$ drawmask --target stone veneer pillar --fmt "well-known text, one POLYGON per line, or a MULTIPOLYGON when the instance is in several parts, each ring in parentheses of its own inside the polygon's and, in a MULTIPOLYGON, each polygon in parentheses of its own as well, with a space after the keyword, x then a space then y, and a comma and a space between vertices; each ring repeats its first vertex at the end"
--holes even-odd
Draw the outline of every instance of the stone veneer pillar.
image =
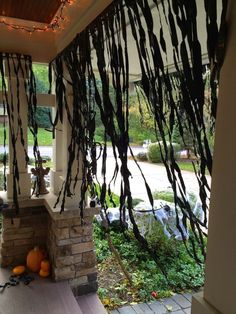
POLYGON ((14 209, 9 209, 3 210, 2 228, 2 232, 0 242, 1 250, 0 259, 1 267, 15 266, 26 262, 26 256, 29 251, 35 246, 39 246, 42 248, 46 248, 48 228, 48 219, 49 215, 45 207, 39 207, 21 208, 20 212, 17 216, 14 209))
POLYGON ((49 194, 42 198, 20 202, 20 213, 17 215, 11 206, 3 211, 3 226, 1 238, 0 262, 2 267, 14 266, 20 263, 25 263, 27 252, 36 245, 47 249, 51 265, 52 277, 55 281, 66 280, 68 281, 75 295, 78 295, 97 291, 97 280, 96 259, 93 240, 93 230, 92 223, 94 215, 99 213, 99 208, 85 208, 84 211, 83 223, 80 216, 80 212, 78 209, 68 210, 60 214, 60 208, 53 209, 56 199, 55 195, 49 194))
POLYGON ((49 231, 48 250, 53 268, 53 277, 56 281, 61 280, 68 280, 75 295, 78 295, 97 291, 97 280, 96 259, 93 241, 93 231, 92 222, 94 214, 97 214, 99 210, 96 208, 85 208, 84 213, 83 224, 80 217, 51 220, 49 224, 49 231))

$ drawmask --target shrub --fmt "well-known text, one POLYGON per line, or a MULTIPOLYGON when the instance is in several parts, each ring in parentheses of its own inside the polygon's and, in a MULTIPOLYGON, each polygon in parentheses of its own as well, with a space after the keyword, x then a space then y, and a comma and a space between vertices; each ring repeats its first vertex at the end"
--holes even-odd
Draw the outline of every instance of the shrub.
POLYGON ((137 160, 142 161, 147 161, 148 160, 147 153, 145 152, 139 152, 136 156, 137 160))
POLYGON ((35 165, 35 159, 30 157, 28 163, 28 165, 35 165))
MULTIPOLYGON (((4 153, 0 153, 0 162, 4 163, 2 162, 4 162, 4 158, 5 154, 4 153)), ((6 153, 6 163, 8 160, 8 153, 6 153)))
POLYGON ((149 161, 155 163, 160 163, 162 161, 160 148, 158 143, 153 143, 149 145, 148 148, 147 156, 149 161))
MULTIPOLYGON (((165 158, 164 146, 162 142, 155 142, 157 143, 153 143, 148 146, 148 151, 147 156, 149 161, 154 163, 158 163, 162 162, 161 154, 161 150, 163 153, 165 158)), ((172 143, 173 148, 175 157, 177 156, 177 153, 180 149, 180 145, 176 143, 172 143)), ((170 144, 171 143, 167 142, 168 155, 168 159, 170 158, 169 153, 170 155, 170 144)))
MULTIPOLYGON (((160 191, 154 190, 156 191, 152 192, 153 198, 155 200, 162 200, 167 202, 174 203, 174 195, 173 191, 160 191)), ((194 192, 188 192, 188 196, 187 198, 191 208, 193 209, 197 201, 197 197, 194 192)))
POLYGON ((0 191, 4 190, 4 176, 2 172, 0 172, 0 191))
POLYGON ((46 162, 51 161, 51 157, 46 155, 45 156, 41 156, 43 160, 48 161, 46 162))
POLYGON ((153 199, 161 199, 161 200, 169 202, 174 203, 174 195, 173 191, 155 191, 151 194, 153 194, 153 199))
POLYGON ((143 202, 143 200, 138 198, 134 198, 132 201, 134 202, 132 202, 133 206, 135 206, 142 202, 143 202))

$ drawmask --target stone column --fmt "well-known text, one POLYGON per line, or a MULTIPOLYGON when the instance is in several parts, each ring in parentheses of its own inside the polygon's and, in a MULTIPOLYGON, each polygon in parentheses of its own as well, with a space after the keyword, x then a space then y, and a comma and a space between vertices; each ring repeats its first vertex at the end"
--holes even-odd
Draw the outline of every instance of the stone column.
MULTIPOLYGON (((10 104, 10 115, 12 114, 13 118, 9 117, 11 120, 11 124, 15 134, 17 134, 17 129, 19 128, 19 124, 18 118, 20 117, 22 122, 22 126, 23 136, 25 142, 25 146, 21 145, 20 130, 16 142, 17 158, 20 177, 19 186, 20 184, 20 193, 19 198, 26 198, 30 197, 31 193, 31 176, 28 170, 25 160, 25 155, 24 148, 27 152, 28 145, 27 144, 28 112, 27 96, 24 85, 24 78, 20 70, 18 76, 19 81, 18 81, 14 71, 14 67, 12 62, 10 62, 9 68, 6 64, 6 74, 8 85, 8 100, 10 104), (17 106, 18 106, 17 87, 18 82, 19 83, 19 116, 17 106), (9 74, 8 76, 9 69, 11 74, 9 78, 9 74), (11 107, 15 110, 12 113, 11 107)), ((9 173, 7 176, 7 194, 10 199, 13 197, 13 148, 11 140, 10 123, 9 124, 9 173)), ((25 73, 25 77, 29 74, 25 73)))
POLYGON ((210 211, 209 224, 209 230, 206 265, 206 275, 204 292, 193 297, 192 308, 192 314, 206 314, 215 313, 236 314, 236 264, 236 202, 235 195, 236 173, 235 161, 236 151, 235 137, 236 133, 236 125, 235 121, 236 117, 236 71, 233 69, 236 64, 236 1, 229 1, 228 32, 227 49, 225 59, 220 78, 219 97, 216 128, 212 187, 210 211))
POLYGON ((71 287, 75 295, 85 294, 90 292, 94 292, 98 289, 97 278, 96 259, 92 234, 93 232, 93 228, 92 223, 94 215, 99 213, 99 208, 85 208, 84 213, 83 224, 78 211, 76 216, 70 216, 70 211, 62 213, 59 217, 52 218, 49 224, 49 232, 47 245, 52 267, 52 275, 55 281, 68 280, 71 287))

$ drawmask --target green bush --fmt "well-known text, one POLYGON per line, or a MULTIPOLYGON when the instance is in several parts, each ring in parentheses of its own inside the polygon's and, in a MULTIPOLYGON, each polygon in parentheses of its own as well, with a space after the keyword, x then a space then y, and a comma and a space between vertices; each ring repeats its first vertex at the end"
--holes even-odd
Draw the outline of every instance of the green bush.
POLYGON ((132 201, 133 205, 133 207, 137 205, 142 202, 143 202, 143 200, 138 198, 134 198, 132 201))
MULTIPOLYGON (((5 154, 4 153, 0 153, 0 162, 4 163, 2 162, 4 162, 4 158, 5 154)), ((6 153, 6 161, 8 161, 8 153, 6 153)))
POLYGON ((28 165, 30 165, 34 166, 35 164, 35 158, 31 158, 30 156, 28 163, 28 165))
POLYGON ((158 143, 153 143, 149 145, 148 148, 147 156, 149 161, 155 163, 160 163, 162 161, 160 148, 158 143))
POLYGON ((2 172, 0 172, 0 191, 4 190, 4 176, 2 172))
MULTIPOLYGON (((155 200, 162 200, 167 202, 174 203, 174 195, 173 191, 158 191, 156 190, 152 193, 154 201, 155 200)), ((197 200, 197 196, 193 192, 189 192, 188 195, 188 201, 192 209, 193 209, 195 205, 197 200)))
MULTIPOLYGON (((148 148, 147 156, 149 161, 153 163, 158 163, 162 162, 161 151, 162 151, 164 158, 165 156, 164 146, 162 142, 159 143, 157 142, 149 145, 148 148)), ((180 145, 176 143, 172 143, 172 144, 173 147, 175 158, 177 153, 180 149, 180 145)), ((168 156, 168 160, 170 157, 170 144, 171 143, 167 142, 168 156)))
POLYGON ((48 162, 49 161, 51 161, 51 157, 46 155, 45 156, 41 156, 42 159, 48 162))
POLYGON ((174 195, 173 191, 155 191, 151 194, 153 194, 153 199, 159 200, 158 199, 168 202, 174 203, 174 195))

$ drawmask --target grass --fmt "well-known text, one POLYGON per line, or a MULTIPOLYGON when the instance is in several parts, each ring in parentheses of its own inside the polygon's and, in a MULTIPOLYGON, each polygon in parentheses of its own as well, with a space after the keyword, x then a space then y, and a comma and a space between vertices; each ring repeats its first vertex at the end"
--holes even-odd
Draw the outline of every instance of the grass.
MULTIPOLYGON (((38 130, 38 140, 39 146, 51 146, 52 144, 52 133, 45 130, 46 129, 40 128, 38 130)), ((33 136, 30 131, 28 134, 28 144, 29 146, 33 146, 34 141, 33 140, 33 136)))
MULTIPOLYGON (((180 161, 176 162, 178 163, 180 169, 185 171, 194 172, 194 168, 192 162, 190 161, 180 161)), ((199 167, 195 161, 196 169, 198 171, 199 171, 199 167)), ((206 175, 209 175, 209 172, 207 168, 206 171, 206 175)))
MULTIPOLYGON (((194 172, 194 168, 192 162, 193 161, 177 161, 178 167, 179 165, 180 170, 192 172, 194 172)), ((157 164, 163 166, 165 165, 162 163, 157 164)), ((198 171, 198 167, 196 164, 197 169, 198 171)))
POLYGON ((178 161, 178 165, 181 170, 187 171, 194 172, 194 168, 192 163, 191 161, 181 162, 183 161, 179 162, 178 161))
MULTIPOLYGON (((38 130, 38 142, 40 146, 51 146, 52 144, 52 133, 45 130, 46 129, 40 128, 38 130)), ((3 145, 4 141, 4 129, 2 125, 0 127, 0 145, 3 145)), ((28 144, 29 146, 33 146, 33 136, 29 130, 28 131, 28 144)), ((8 144, 8 128, 6 129, 7 139, 6 138, 8 144)))

